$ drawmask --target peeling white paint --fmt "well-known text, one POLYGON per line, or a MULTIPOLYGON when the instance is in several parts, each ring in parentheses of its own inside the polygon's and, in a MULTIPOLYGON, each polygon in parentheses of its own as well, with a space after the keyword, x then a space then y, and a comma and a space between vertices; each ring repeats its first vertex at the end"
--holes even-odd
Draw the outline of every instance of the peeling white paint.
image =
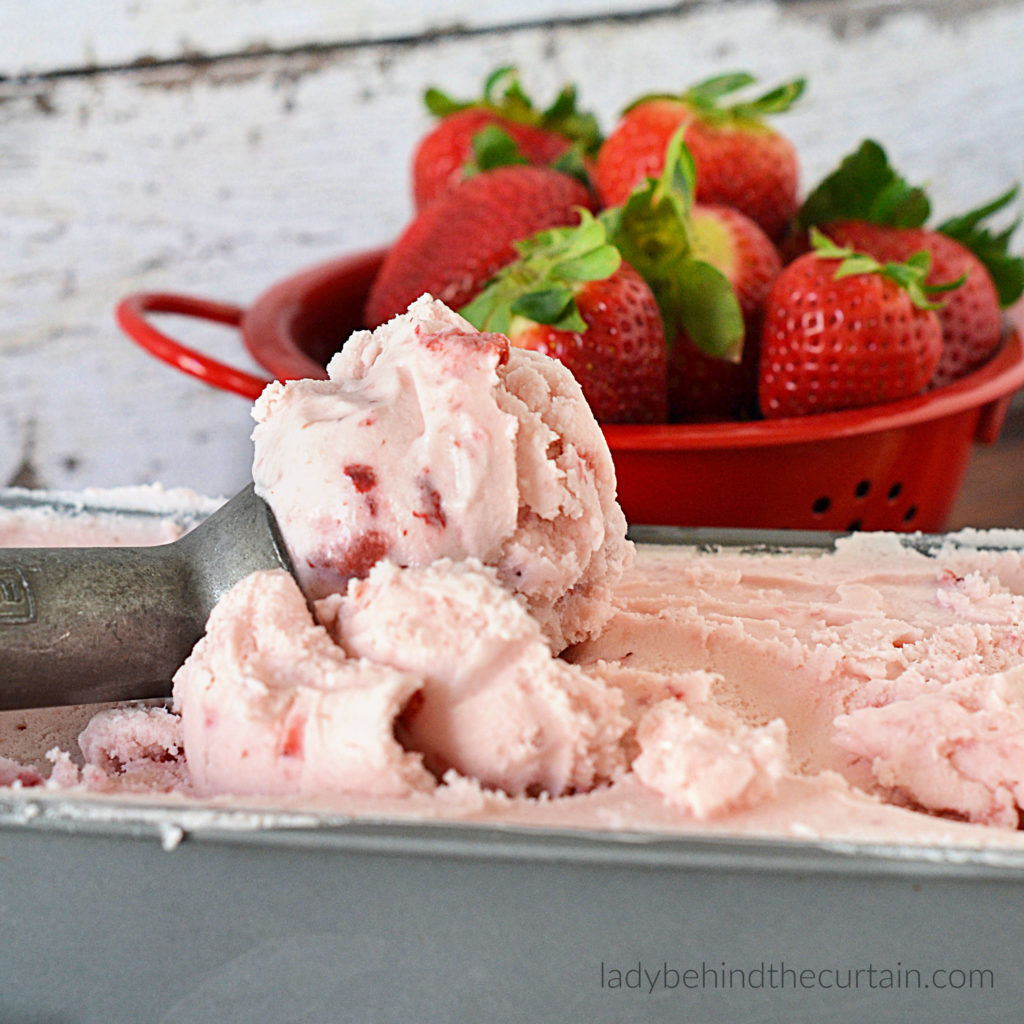
MULTIPOLYGON (((426 39, 414 44, 343 47, 314 53, 270 54, 204 64, 74 75, 0 86, 0 484, 29 467, 34 483, 58 489, 161 481, 215 494, 233 493, 249 476, 249 404, 183 377, 132 347, 113 323, 116 300, 135 290, 173 290, 247 304, 273 282, 312 262, 388 241, 410 214, 406 168, 415 139, 427 126, 419 97, 428 83, 471 96, 492 67, 513 61, 542 102, 571 78, 608 129, 624 102, 648 90, 679 87, 716 71, 747 67, 768 83, 806 73, 811 83, 805 100, 783 123, 803 156, 806 183, 813 182, 867 135, 880 139, 909 178, 928 181, 940 216, 962 210, 1024 177, 1024 4, 971 4, 960 18, 897 5, 880 17, 878 4, 733 2, 703 4, 651 17, 426 39), (838 32, 836 16, 845 9, 852 19, 838 32)), ((262 32, 277 48, 298 39, 279 3, 192 2, 115 4, 96 1, 68 4, 33 3, 33 36, 53 30, 49 49, 32 44, 0 51, 3 67, 130 62, 157 38, 184 40, 186 23, 208 9, 252 15, 240 36, 209 28, 203 52, 243 48, 262 32), (124 39, 115 53, 95 37, 92 58, 60 47, 85 48, 84 11, 124 39), (136 39, 125 26, 155 19, 136 39)), ((173 330, 205 349, 252 370, 233 331, 179 322, 173 330)), ((311 37, 331 41, 356 30, 314 20, 311 37)), ((325 3, 307 5, 312 18, 351 6, 354 18, 376 7, 325 3)), ((28 0, 4 4, 5 15, 29 10, 28 0)))

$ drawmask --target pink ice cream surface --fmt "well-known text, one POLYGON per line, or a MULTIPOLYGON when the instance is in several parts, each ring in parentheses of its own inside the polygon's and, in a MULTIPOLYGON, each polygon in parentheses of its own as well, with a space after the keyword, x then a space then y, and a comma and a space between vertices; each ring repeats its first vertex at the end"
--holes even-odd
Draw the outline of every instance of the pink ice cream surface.
POLYGON ((394 669, 347 657, 312 616, 303 595, 290 575, 281 570, 253 574, 234 587, 213 609, 206 633, 174 678, 174 708, 181 717, 183 742, 193 787, 198 794, 216 793, 312 796, 324 793, 365 793, 389 795, 430 787, 435 783, 417 756, 402 749, 394 737, 394 722, 420 685, 419 679, 394 669))
POLYGON ((608 616, 611 586, 631 557, 623 515, 616 501, 614 469, 605 440, 574 378, 557 360, 511 347, 502 335, 481 333, 438 301, 424 295, 407 312, 372 332, 356 332, 327 366, 329 379, 270 384, 255 405, 253 481, 275 514, 304 591, 312 599, 343 591, 350 578, 363 577, 382 558, 403 566, 424 566, 442 558, 475 558, 495 568, 503 585, 522 596, 556 651, 595 632, 608 616))
POLYGON ((641 752, 633 762, 633 770, 644 783, 701 820, 762 801, 775 795, 778 782, 786 773, 788 749, 785 724, 778 718, 766 726, 752 727, 741 723, 715 727, 695 714, 681 701, 667 700, 658 704, 645 714, 637 728, 637 739, 641 752))
POLYGON ((427 763, 439 776, 449 769, 511 794, 587 791, 624 765, 618 741, 629 724, 620 712, 621 694, 578 668, 553 657, 537 622, 529 615, 522 603, 499 584, 495 571, 474 560, 458 563, 441 560, 428 567, 401 569, 391 563, 380 562, 365 580, 352 580, 345 596, 329 596, 317 606, 318 614, 348 653, 419 677, 423 686, 401 723, 404 744, 424 754, 427 763))
POLYGON ((352 580, 346 595, 332 595, 318 602, 315 622, 295 581, 283 572, 255 574, 236 586, 216 607, 206 635, 175 677, 174 704, 181 716, 184 745, 194 788, 199 793, 323 795, 349 792, 396 796, 433 787, 438 778, 450 769, 512 795, 591 789, 623 765, 619 740, 628 723, 619 712, 620 694, 581 670, 554 657, 537 624, 519 600, 498 584, 495 573, 478 562, 450 563, 443 560, 428 567, 402 569, 389 562, 380 562, 364 580, 352 580))
MULTIPOLYGON (((315 619, 293 579, 283 573, 254 575, 229 594, 212 617, 208 634, 176 677, 175 696, 191 783, 198 794, 255 794, 316 799, 401 799, 431 813, 463 815, 482 808, 499 819, 671 827, 685 821, 743 829, 913 837, 933 815, 1015 829, 1024 799, 1024 556, 1018 551, 982 551, 950 545, 933 558, 908 549, 893 535, 863 535, 840 542, 835 553, 759 553, 644 547, 617 586, 611 618, 600 634, 554 657, 521 599, 501 586, 497 570, 470 559, 404 568, 386 560, 315 605, 315 619), (547 793, 546 809, 527 812, 529 796, 547 793), (504 804, 488 803, 485 793, 507 794, 504 804)), ((129 726, 107 714, 83 742, 94 770, 169 755, 174 737, 129 726)))

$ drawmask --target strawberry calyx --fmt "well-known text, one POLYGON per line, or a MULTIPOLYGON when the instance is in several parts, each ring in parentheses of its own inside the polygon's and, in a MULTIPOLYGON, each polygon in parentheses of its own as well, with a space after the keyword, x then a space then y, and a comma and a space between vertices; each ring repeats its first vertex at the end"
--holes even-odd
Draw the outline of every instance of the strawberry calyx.
MULTIPOLYGON (((930 201, 923 187, 910 185, 891 165, 884 149, 875 140, 864 141, 810 192, 797 215, 797 225, 801 228, 848 220, 866 221, 887 227, 906 228, 923 228, 932 212, 930 201)), ((992 277, 1002 307, 1007 308, 1024 294, 1024 258, 1009 253, 1010 239, 1022 220, 1018 217, 1002 230, 993 230, 985 224, 992 216, 1005 210, 1018 196, 1020 187, 1015 185, 997 197, 966 213, 943 221, 932 229, 957 241, 977 256, 992 277)))
POLYGON ((529 163, 516 142, 506 131, 496 124, 489 124, 476 133, 472 139, 472 158, 464 165, 463 174, 467 176, 501 166, 529 163))
MULTIPOLYGON (((467 178, 474 174, 504 166, 529 164, 530 162, 513 137, 498 124, 488 124, 472 136, 472 156, 463 166, 463 176, 467 178)), ((590 179, 581 145, 575 142, 564 153, 549 165, 553 169, 575 178, 589 188, 590 179)))
POLYGON ((618 270, 622 262, 622 256, 617 248, 609 242, 605 224, 581 207, 579 225, 549 229, 516 243, 519 259, 503 267, 478 295, 458 311, 476 328, 508 335, 518 333, 519 328, 535 324, 546 324, 560 330, 586 332, 587 326, 580 313, 576 300, 577 295, 587 282, 607 279, 618 270))
POLYGON ((749 72, 728 72, 713 76, 696 83, 678 94, 662 93, 647 94, 632 102, 624 111, 624 114, 641 104, 654 100, 668 99, 683 103, 697 114, 706 123, 719 126, 763 127, 766 117, 788 111, 805 91, 806 81, 803 77, 783 83, 752 99, 726 104, 722 102, 736 92, 756 83, 757 79, 749 72))
POLYGON ((921 227, 931 214, 930 202, 924 188, 910 184, 890 165, 887 153, 875 140, 866 139, 808 194, 797 216, 797 225, 802 228, 843 220, 859 220, 895 227, 921 227))
POLYGON ((848 247, 838 246, 820 230, 812 227, 810 233, 814 253, 819 259, 838 260, 839 264, 834 275, 835 280, 865 274, 877 274, 895 283, 905 291, 916 308, 930 310, 941 308, 943 302, 935 301, 932 297, 958 288, 966 279, 966 274, 954 281, 931 285, 925 284, 931 265, 931 255, 924 250, 914 253, 905 262, 890 262, 882 263, 870 256, 848 247))
POLYGON ((700 351, 736 363, 741 357, 745 327, 738 299, 730 281, 720 270, 699 256, 691 220, 696 186, 696 169, 692 155, 683 141, 683 128, 675 133, 667 146, 665 164, 659 178, 649 178, 633 191, 622 206, 605 209, 600 215, 607 225, 609 238, 652 289, 662 315, 669 346, 682 328, 700 351))
POLYGON ((465 109, 485 109, 507 120, 561 134, 578 144, 585 153, 595 153, 602 140, 597 118, 592 113, 580 110, 577 104, 577 90, 572 83, 563 87, 549 107, 539 110, 522 87, 516 68, 510 64, 496 69, 485 79, 482 96, 469 100, 457 100, 434 86, 424 92, 424 102, 429 112, 437 118, 443 118, 465 109))
POLYGON ((978 257, 989 272, 995 284, 1001 307, 1006 309, 1024 294, 1024 258, 1009 253, 1010 239, 1022 220, 1019 216, 1001 231, 995 232, 983 224, 989 217, 1005 209, 1019 194, 1019 186, 1015 185, 1000 196, 964 214, 948 219, 937 225, 936 230, 961 243, 978 257))

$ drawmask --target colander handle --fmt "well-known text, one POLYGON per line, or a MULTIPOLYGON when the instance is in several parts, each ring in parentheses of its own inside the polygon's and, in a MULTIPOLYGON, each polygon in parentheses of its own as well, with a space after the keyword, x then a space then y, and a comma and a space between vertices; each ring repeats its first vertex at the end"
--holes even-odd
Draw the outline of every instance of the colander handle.
POLYGON ((1013 397, 1012 393, 994 400, 981 408, 974 436, 974 442, 982 444, 993 444, 998 440, 1013 397))
POLYGON ((193 349, 174 339, 154 326, 146 316, 151 313, 179 314, 236 327, 240 326, 245 311, 238 306, 174 293, 143 293, 131 294, 120 301, 115 310, 116 319, 122 329, 133 341, 160 360, 214 387, 254 400, 270 381, 238 369, 193 349))

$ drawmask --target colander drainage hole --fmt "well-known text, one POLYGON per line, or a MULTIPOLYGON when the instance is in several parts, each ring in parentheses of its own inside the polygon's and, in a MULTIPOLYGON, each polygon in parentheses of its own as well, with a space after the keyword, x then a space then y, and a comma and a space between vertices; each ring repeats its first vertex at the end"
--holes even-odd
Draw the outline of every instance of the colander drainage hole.
POLYGON ((856 532, 862 530, 863 526, 863 521, 860 519, 856 519, 847 525, 847 532, 856 532))
POLYGON ((901 483, 897 482, 892 485, 889 490, 887 495, 890 502, 896 501, 902 492, 903 486, 901 483))
POLYGON ((820 516, 825 514, 830 508, 832 503, 830 498, 827 496, 821 496, 814 501, 812 505, 812 510, 814 514, 820 516))
POLYGON ((863 479, 855 486, 855 498, 865 498, 871 489, 871 480, 863 479))
POLYGON ((911 521, 916 517, 918 510, 917 505, 911 505, 904 514, 903 518, 903 522, 907 523, 911 521))

